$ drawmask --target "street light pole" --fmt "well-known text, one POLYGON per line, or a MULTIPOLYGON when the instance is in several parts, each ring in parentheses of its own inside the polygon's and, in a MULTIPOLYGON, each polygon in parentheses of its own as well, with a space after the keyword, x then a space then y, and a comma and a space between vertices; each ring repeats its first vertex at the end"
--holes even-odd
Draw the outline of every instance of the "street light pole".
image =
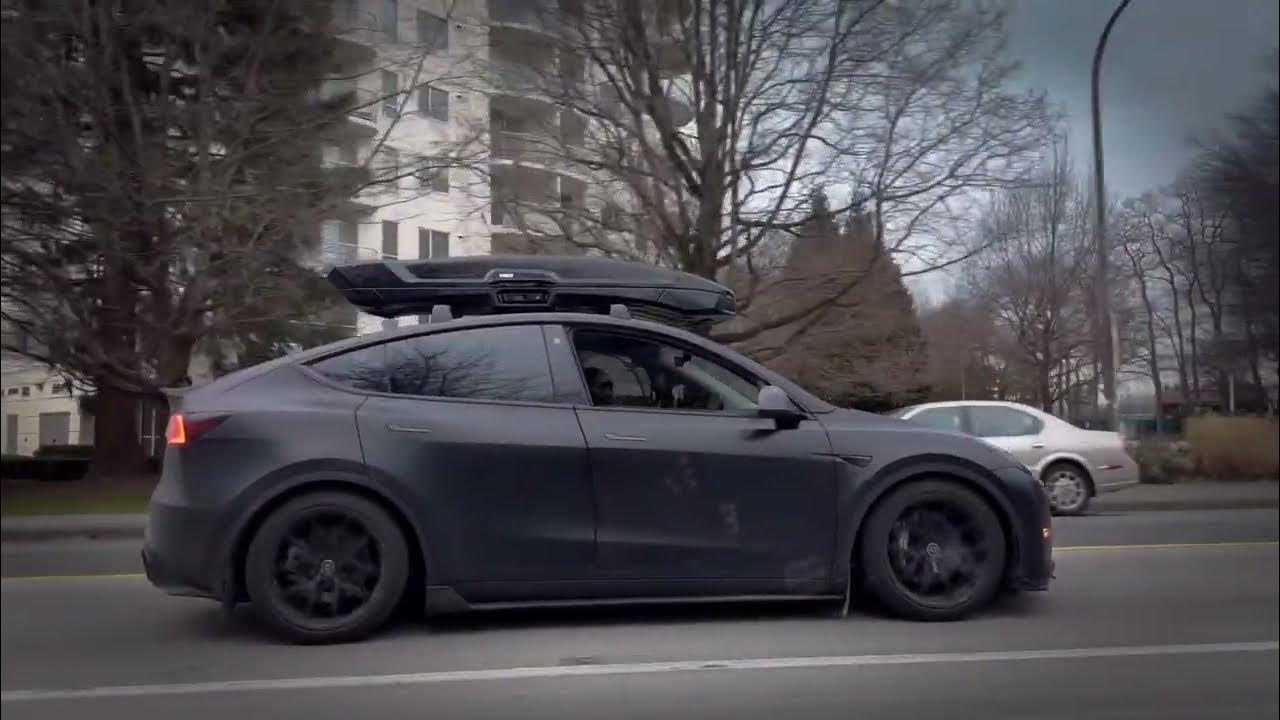
POLYGON ((1107 408, 1107 420, 1111 430, 1120 431, 1117 395, 1118 345, 1110 302, 1108 261, 1110 249, 1106 231, 1106 203, 1100 106, 1100 66, 1107 42, 1114 24, 1132 0, 1121 0, 1106 24, 1096 46, 1092 67, 1092 127, 1093 133, 1095 201, 1095 247, 1096 263, 1095 286, 1097 298, 1097 309, 1094 329, 1103 378, 1103 393, 1107 408))

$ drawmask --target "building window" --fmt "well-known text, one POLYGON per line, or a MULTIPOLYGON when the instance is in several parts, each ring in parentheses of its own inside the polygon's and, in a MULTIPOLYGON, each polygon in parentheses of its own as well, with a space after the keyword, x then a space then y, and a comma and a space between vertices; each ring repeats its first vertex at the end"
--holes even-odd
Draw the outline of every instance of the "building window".
POLYGON ((607 203, 603 208, 601 212, 601 222, 605 228, 613 230, 620 230, 625 229, 625 215, 621 208, 615 204, 611 203, 607 203))
POLYGON ((418 240, 419 244, 418 251, 418 257, 422 259, 436 259, 449 257, 449 233, 419 227, 418 240))
POLYGON ((398 77, 395 72, 387 70, 381 70, 381 83, 383 99, 383 109, 385 114, 389 117, 394 118, 398 116, 399 110, 399 100, 398 77))
POLYGON ((382 320, 381 326, 383 331, 393 329, 398 326, 397 320, 394 318, 387 318, 382 320))
POLYGON ((19 388, 15 387, 11 387, 6 390, 5 394, 9 396, 16 395, 19 393, 19 388))
POLYGON ((55 383, 51 389, 51 393, 57 395, 66 393, 68 390, 68 385, 65 383, 55 383))
POLYGON ((424 84, 419 90, 418 97, 418 110, 425 117, 430 117, 442 121, 449 121, 449 96, 448 92, 424 84))
POLYGON ((415 172, 420 188, 427 189, 434 192, 448 193, 450 188, 449 168, 445 166, 433 166, 438 162, 443 164, 444 160, 426 159, 427 167, 421 168, 415 172))
POLYGON ((426 11, 418 10, 417 15, 417 23, 418 43, 433 52, 442 52, 447 50, 449 46, 449 31, 448 24, 444 19, 426 11))
POLYGON ((382 240, 382 255, 384 259, 396 259, 398 256, 398 223, 393 221, 383 221, 381 224, 382 240))
POLYGON ((355 27, 358 17, 359 5, 358 0, 340 0, 334 13, 335 18, 340 22, 342 27, 339 29, 346 30, 355 27))
POLYGON ((21 395, 24 397, 30 397, 30 390, 31 390, 30 386, 23 386, 21 389, 21 395))
POLYGON ((380 28, 390 42, 398 42, 398 0, 381 0, 381 10, 379 18, 380 22, 380 28))

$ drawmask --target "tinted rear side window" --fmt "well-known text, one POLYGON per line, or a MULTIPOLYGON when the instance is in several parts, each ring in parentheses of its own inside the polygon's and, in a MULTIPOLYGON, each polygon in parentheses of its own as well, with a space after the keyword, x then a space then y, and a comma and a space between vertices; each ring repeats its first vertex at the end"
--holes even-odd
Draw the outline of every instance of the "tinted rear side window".
POLYGON ((361 390, 381 392, 387 391, 388 383, 385 359, 385 345, 377 345, 358 349, 322 360, 311 365, 312 369, 329 379, 339 384, 361 390))
POLYGON ((1015 409, 996 406, 974 406, 969 409, 974 432, 978 437, 1004 437, 1034 435, 1040 433, 1042 422, 1030 414, 1015 409))
POLYGON ((389 392, 414 396, 516 401, 551 402, 553 398, 552 382, 541 331, 538 326, 527 325, 475 329, 413 337, 386 344, 389 392))

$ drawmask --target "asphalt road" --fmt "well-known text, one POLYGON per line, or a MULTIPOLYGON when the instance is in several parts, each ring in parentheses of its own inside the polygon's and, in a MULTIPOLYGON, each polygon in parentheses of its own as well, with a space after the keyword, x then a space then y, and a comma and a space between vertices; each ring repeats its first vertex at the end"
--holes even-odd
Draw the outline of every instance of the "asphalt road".
POLYGON ((1001 718, 1275 718, 1280 711, 1280 596, 1277 510, 1110 513, 1056 522, 1058 576, 1050 592, 1010 596, 979 617, 955 624, 920 624, 889 620, 857 608, 845 619, 824 605, 503 612, 403 623, 364 644, 300 648, 265 639, 244 611, 228 620, 212 602, 164 597, 136 576, 136 541, 37 543, 2 548, 0 706, 5 718, 331 718, 651 718, 968 717, 1001 718))

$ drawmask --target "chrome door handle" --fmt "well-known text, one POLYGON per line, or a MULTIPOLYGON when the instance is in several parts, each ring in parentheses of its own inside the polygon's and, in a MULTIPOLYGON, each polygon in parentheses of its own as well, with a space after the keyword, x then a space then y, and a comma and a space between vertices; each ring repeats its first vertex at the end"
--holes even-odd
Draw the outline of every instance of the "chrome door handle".
POLYGON ((623 435, 607 432, 603 435, 608 440, 628 442, 647 442, 647 438, 637 436, 623 435))
POLYGON ((418 427, 403 426, 396 424, 388 424, 387 429, 393 432, 398 432, 424 434, 431 434, 432 430, 428 428, 418 427))

